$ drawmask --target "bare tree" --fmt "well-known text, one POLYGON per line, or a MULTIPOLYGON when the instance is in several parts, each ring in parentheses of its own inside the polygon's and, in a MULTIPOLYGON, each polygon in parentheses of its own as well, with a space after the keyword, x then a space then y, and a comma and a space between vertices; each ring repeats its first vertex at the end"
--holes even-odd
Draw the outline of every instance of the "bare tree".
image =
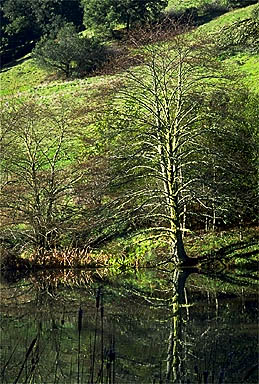
POLYGON ((227 88, 227 76, 223 75, 223 71, 216 58, 213 44, 202 36, 195 36, 184 33, 175 27, 170 36, 158 30, 154 33, 141 31, 139 40, 135 37, 134 42, 138 50, 139 66, 127 72, 125 86, 118 96, 116 107, 121 120, 113 132, 118 137, 115 158, 120 164, 124 164, 120 170, 121 175, 118 179, 122 186, 125 180, 133 185, 129 193, 123 188, 123 203, 118 205, 120 211, 127 209, 129 215, 152 220, 152 227, 145 231, 151 231, 153 237, 167 237, 172 261, 176 264, 192 263, 185 251, 182 236, 183 217, 186 213, 186 202, 198 198, 194 185, 200 183, 199 176, 193 169, 202 165, 209 166, 209 157, 204 137, 209 132, 213 132, 214 126, 210 124, 212 117, 216 119, 216 105, 211 102, 216 94, 223 94, 227 88), (166 38, 167 42, 158 42, 166 38))
POLYGON ((75 220, 76 208, 74 201, 74 188, 83 174, 76 165, 76 156, 77 139, 71 127, 72 116, 63 102, 55 102, 55 107, 50 107, 45 102, 28 100, 21 103, 15 99, 14 101, 3 104, 2 117, 1 146, 1 191, 0 200, 2 228, 20 228, 25 233, 28 240, 35 247, 43 251, 56 245, 63 230, 71 225, 71 219, 75 220))

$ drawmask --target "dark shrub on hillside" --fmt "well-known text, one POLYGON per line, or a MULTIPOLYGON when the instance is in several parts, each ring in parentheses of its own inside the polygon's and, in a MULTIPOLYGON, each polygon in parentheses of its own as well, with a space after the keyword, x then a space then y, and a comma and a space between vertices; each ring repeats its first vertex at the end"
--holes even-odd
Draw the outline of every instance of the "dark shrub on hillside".
POLYGON ((217 1, 217 0, 210 3, 205 3, 201 6, 200 11, 202 15, 210 15, 214 17, 228 11, 228 5, 224 3, 223 5, 220 1, 217 1))
POLYGON ((58 32, 45 36, 37 43, 35 48, 32 53, 32 56, 38 65, 41 67, 64 74, 66 78, 73 77, 82 77, 94 71, 107 59, 108 53, 106 48, 97 40, 82 37, 78 34, 74 25, 69 22, 59 29, 58 32))
POLYGON ((232 54, 236 52, 243 51, 245 50, 257 54, 259 51, 259 5, 257 5, 251 13, 251 16, 245 19, 235 21, 235 22, 222 28, 221 33, 219 40, 219 45, 223 51, 227 51, 232 54))
POLYGON ((234 8, 245 7, 250 5, 255 4, 259 1, 257 0, 227 0, 227 6, 230 7, 234 8))

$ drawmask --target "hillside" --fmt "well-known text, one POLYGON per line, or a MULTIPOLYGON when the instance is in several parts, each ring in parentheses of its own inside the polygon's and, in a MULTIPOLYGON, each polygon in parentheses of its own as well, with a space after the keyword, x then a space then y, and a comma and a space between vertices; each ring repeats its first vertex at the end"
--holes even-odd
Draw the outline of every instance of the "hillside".
MULTIPOLYGON (((184 148, 187 167, 185 184, 182 175, 175 177, 186 185, 201 178, 194 188, 193 196, 201 194, 202 198, 191 202, 190 229, 185 229, 185 217, 186 204, 182 206, 182 218, 175 224, 177 214, 171 211, 170 225, 176 226, 177 230, 192 234, 196 230, 231 230, 239 225, 238 232, 233 233, 233 239, 227 239, 230 243, 242 238, 244 231, 255 222, 255 130, 256 112, 254 107, 259 90, 259 55, 243 46, 221 50, 218 55, 210 60, 209 53, 201 47, 204 57, 190 56, 196 66, 192 75, 194 80, 183 77, 178 85, 172 80, 165 70, 163 74, 164 88, 160 76, 159 70, 151 73, 157 81, 155 99, 145 71, 154 68, 143 59, 142 49, 154 58, 154 52, 159 52, 159 62, 170 67, 170 72, 177 79, 172 45, 177 42, 177 38, 165 42, 168 52, 161 54, 164 46, 155 44, 145 47, 126 47, 132 56, 127 58, 127 66, 136 59, 130 75, 124 68, 111 60, 109 66, 88 77, 79 79, 65 79, 37 67, 29 54, 1 72, 1 95, 4 108, 2 141, 7 144, 3 156, 3 186, 1 236, 5 247, 18 250, 26 257, 33 255, 41 264, 52 263, 51 251, 54 247, 56 260, 60 259, 60 252, 65 254, 62 264, 66 266, 74 263, 67 260, 73 256, 75 264, 89 263, 87 250, 105 246, 100 253, 93 251, 95 262, 113 263, 111 253, 126 254, 133 265, 146 254, 152 259, 157 246, 165 256, 166 242, 160 235, 145 239, 144 232, 159 229, 168 230, 166 213, 155 211, 161 202, 153 208, 146 208, 146 193, 150 189, 161 192, 160 199, 168 200, 160 189, 163 178, 152 179, 149 172, 144 179, 143 168, 157 172, 157 152, 161 153, 161 146, 165 145, 164 155, 158 164, 169 178, 167 194, 171 183, 177 185, 171 178, 171 173, 175 166, 171 161, 177 156, 181 160, 182 154, 177 152, 179 147, 184 148), (223 62, 228 73, 239 73, 241 82, 247 86, 248 91, 236 91, 234 85, 217 79, 212 80, 214 67, 216 72, 223 62), (161 118, 157 128, 182 125, 178 132, 181 140, 171 153, 171 142, 163 143, 172 134, 169 128, 165 135, 151 134, 154 124, 147 122, 150 116, 157 121, 161 118), (113 100, 119 89, 124 90, 123 85, 127 85, 125 100, 113 100), (137 233, 137 240, 127 239, 120 242, 115 239, 130 233, 137 233), (176 98, 175 105, 169 106, 185 80, 187 85, 176 98), (186 136, 190 138, 192 124, 196 141, 189 138, 185 149, 186 136), (246 107, 242 109, 248 93, 250 97, 246 107), (161 143, 151 142, 161 136, 161 143), (167 156, 169 163, 160 165, 167 156), (185 111, 180 109, 183 98, 185 111), (201 163, 200 168, 196 166, 198 159, 201 163), (149 148, 149 152, 143 154, 144 149, 149 148), (196 157, 191 157, 197 148, 196 157), (194 143, 193 150, 188 149, 194 143), (176 90, 171 93, 170 87, 176 90)), ((212 42, 224 36, 229 25, 248 19, 257 5, 252 5, 223 14, 194 28, 186 35, 186 41, 192 42, 202 35, 212 42)), ((249 251, 254 252, 254 230, 250 233, 248 228, 249 251)), ((172 199, 177 195, 184 196, 185 189, 181 186, 177 191, 170 190, 172 199)), ((188 238, 186 242, 193 255, 197 256, 192 240, 188 238)), ((189 53, 197 48, 194 43, 190 51, 181 45, 175 47, 189 53)), ((187 73, 191 73, 189 63, 186 59, 187 73)), ((214 239, 211 244, 212 250, 218 240, 214 239)), ((170 6, 176 6, 172 0, 170 6)))
MULTIPOLYGON (((54 94, 59 94, 76 95, 77 97, 86 96, 89 91, 89 96, 93 98, 93 90, 98 88, 102 83, 105 86, 114 80, 114 76, 95 76, 84 79, 67 81, 55 80, 55 76, 36 67, 28 54, 27 56, 17 62, 13 67, 7 68, 2 71, 0 79, 1 83, 1 92, 2 96, 23 92, 30 94, 35 92, 45 96, 50 97, 54 94)), ((245 52, 228 59, 230 65, 234 64, 238 66, 239 70, 245 74, 245 80, 251 89, 257 93, 259 90, 259 64, 258 55, 253 55, 245 52)), ((248 7, 235 10, 222 15, 206 24, 202 25, 197 29, 207 33, 211 34, 218 33, 225 26, 229 25, 235 21, 245 19, 249 16, 256 5, 253 5, 248 7)))

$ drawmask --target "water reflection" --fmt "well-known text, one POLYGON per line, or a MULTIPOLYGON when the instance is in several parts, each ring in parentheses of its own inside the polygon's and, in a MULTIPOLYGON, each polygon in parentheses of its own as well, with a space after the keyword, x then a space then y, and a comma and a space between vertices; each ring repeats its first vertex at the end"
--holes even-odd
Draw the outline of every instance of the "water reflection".
POLYGON ((87 271, 67 271, 44 273, 13 283, 1 280, 1 383, 66 383, 138 384, 191 383, 258 383, 258 368, 256 364, 257 332, 257 290, 251 279, 235 279, 234 275, 227 278, 213 278, 199 274, 197 270, 154 271, 148 270, 111 277, 107 270, 87 271))

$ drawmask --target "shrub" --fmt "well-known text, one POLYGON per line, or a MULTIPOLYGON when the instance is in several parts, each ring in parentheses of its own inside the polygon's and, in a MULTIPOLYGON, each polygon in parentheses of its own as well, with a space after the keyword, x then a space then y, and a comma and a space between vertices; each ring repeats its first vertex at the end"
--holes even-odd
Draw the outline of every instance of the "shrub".
POLYGON ((205 2, 207 3, 202 4, 201 9, 201 13, 205 15, 209 14, 210 15, 214 15, 214 16, 228 11, 228 6, 226 3, 219 0, 214 0, 209 3, 205 2))
POLYGON ((78 34, 74 25, 70 23, 67 23, 56 32, 41 38, 32 53, 32 56, 38 65, 48 70, 53 70, 59 73, 63 73, 66 78, 73 77, 80 77, 89 74, 99 67, 107 58, 107 49, 97 40, 82 37, 78 34))

